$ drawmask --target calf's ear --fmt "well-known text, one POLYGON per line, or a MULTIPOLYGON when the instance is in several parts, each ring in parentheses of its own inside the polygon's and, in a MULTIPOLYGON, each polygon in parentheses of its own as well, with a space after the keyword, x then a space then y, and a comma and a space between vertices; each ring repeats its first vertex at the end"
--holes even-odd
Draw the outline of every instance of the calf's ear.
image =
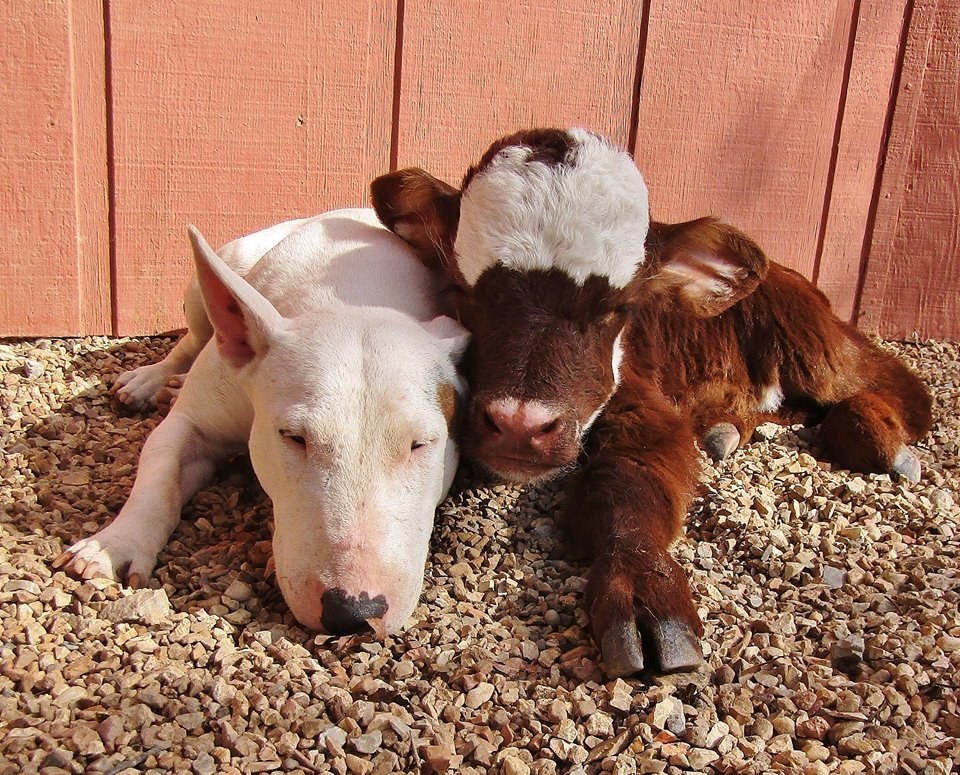
POLYGON ((453 256, 453 249, 460 213, 460 191, 418 168, 407 168, 380 176, 371 183, 371 203, 381 222, 411 246, 424 264, 431 269, 443 271, 458 285, 463 286, 464 282, 453 256))
POLYGON ((652 254, 651 271, 648 288, 656 293, 673 294, 679 302, 701 317, 711 317, 719 314, 754 291, 767 272, 769 261, 758 245, 738 229, 713 218, 703 218, 688 222, 672 225, 653 223, 646 245, 652 254))
POLYGON ((225 264, 195 227, 190 226, 188 230, 194 256, 197 275, 204 305, 213 328, 217 347, 222 357, 235 368, 240 368, 267 351, 271 340, 283 329, 283 319, 270 302, 225 264))

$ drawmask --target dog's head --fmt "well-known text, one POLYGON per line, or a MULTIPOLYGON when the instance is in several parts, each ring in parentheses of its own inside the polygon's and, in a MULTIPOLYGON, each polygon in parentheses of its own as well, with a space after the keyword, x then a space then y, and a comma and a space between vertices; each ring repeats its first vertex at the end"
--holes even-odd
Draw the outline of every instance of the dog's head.
POLYGON ((630 154, 586 130, 537 129, 516 133, 495 142, 465 176, 459 191, 417 168, 402 170, 376 178, 371 187, 373 205, 382 222, 411 245, 425 264, 445 271, 457 293, 458 315, 473 335, 464 364, 472 395, 464 439, 465 451, 508 479, 524 482, 552 476, 576 464, 583 437, 618 386, 624 359, 630 357, 625 329, 636 307, 665 294, 696 315, 716 315, 753 290, 766 267, 766 259, 734 231, 710 219, 673 227, 650 223, 647 187, 630 154))
POLYGON ((274 507, 274 558, 281 591, 293 614, 306 626, 338 634, 357 631, 369 623, 376 631, 396 631, 415 608, 421 586, 435 510, 452 482, 458 458, 455 430, 464 388, 455 367, 469 336, 457 322, 442 317, 423 325, 392 309, 341 307, 285 318, 256 290, 226 266, 195 230, 191 230, 199 283, 221 357, 246 392, 253 412, 250 451, 253 466, 274 507))

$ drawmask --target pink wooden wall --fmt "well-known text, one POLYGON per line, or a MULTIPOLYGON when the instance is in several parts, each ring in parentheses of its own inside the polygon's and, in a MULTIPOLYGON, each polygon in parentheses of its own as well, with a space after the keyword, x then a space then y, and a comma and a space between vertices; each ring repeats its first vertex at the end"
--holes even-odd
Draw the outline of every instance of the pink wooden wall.
POLYGON ((190 268, 184 233, 192 221, 216 243, 289 217, 365 202, 368 180, 390 168, 416 164, 455 183, 491 140, 503 133, 532 125, 583 125, 628 146, 650 183, 654 216, 665 221, 717 214, 754 234, 773 258, 796 268, 819 284, 840 314, 882 335, 960 338, 960 273, 958 199, 960 188, 960 12, 952 0, 770 0, 717 0, 706 5, 675 0, 460 2, 421 0, 245 3, 241 0, 106 0, 101 3, 10 0, 0 8, 0 143, 0 246, 0 336, 154 333, 182 326, 179 297, 190 268))

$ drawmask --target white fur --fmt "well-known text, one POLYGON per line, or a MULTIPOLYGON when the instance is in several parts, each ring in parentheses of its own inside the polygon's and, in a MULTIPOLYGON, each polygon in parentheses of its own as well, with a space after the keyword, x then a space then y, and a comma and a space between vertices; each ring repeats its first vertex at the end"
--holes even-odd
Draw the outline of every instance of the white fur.
POLYGON ((698 251, 690 251, 687 260, 675 260, 667 263, 660 273, 680 285, 685 296, 691 299, 713 299, 723 301, 731 298, 737 284, 745 280, 748 273, 742 268, 729 263, 712 254, 698 251))
POLYGON ((624 356, 622 341, 622 329, 614 341, 612 359, 612 366, 614 378, 614 387, 607 399, 597 408, 580 428, 579 433, 581 437, 590 429, 602 412, 620 384, 621 378, 620 370, 624 356))
POLYGON ((455 247, 459 268, 469 286, 475 284, 484 271, 498 263, 520 271, 560 269, 581 285, 591 274, 606 277, 613 287, 624 288, 645 259, 644 244, 649 227, 648 188, 630 156, 603 139, 581 129, 568 130, 577 142, 570 164, 554 166, 526 161, 532 151, 527 146, 508 146, 471 180, 463 192, 455 247))
POLYGON ((779 409, 784 399, 784 394, 779 383, 775 383, 763 389, 756 411, 765 412, 774 412, 779 409))
MULTIPOLYGON (((379 225, 371 210, 345 210, 279 225, 224 246, 221 261, 198 237, 197 260, 210 319, 216 323, 223 311, 203 278, 215 275, 239 304, 254 353, 248 362, 231 366, 213 341, 196 354, 199 337, 186 337, 169 357, 168 375, 196 356, 176 403, 145 444, 134 489, 114 523, 71 547, 57 562, 84 576, 117 576, 124 566, 144 580, 179 520, 181 505, 211 479, 217 462, 248 445, 255 470, 274 507, 274 558, 279 585, 294 615, 308 627, 319 628, 324 590, 338 588, 355 597, 383 595, 389 605, 383 623, 388 632, 401 627, 415 606, 421 585, 435 509, 451 484, 459 455, 436 396, 442 384, 465 390, 454 365, 466 346, 467 334, 454 320, 438 318, 432 277, 403 242, 379 225), (246 282, 226 267, 228 263, 246 274, 246 282)), ((204 320, 196 281, 187 293, 188 318, 204 320)), ((156 381, 157 368, 145 382, 156 381)))

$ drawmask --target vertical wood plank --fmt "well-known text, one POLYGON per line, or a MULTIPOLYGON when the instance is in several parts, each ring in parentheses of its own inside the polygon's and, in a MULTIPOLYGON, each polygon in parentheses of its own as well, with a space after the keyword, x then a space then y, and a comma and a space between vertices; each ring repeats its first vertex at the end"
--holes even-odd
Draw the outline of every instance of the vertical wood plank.
POLYGON ((853 13, 853 0, 811 0, 756 3, 751 0, 720 0, 708 3, 679 0, 654 0, 651 6, 637 133, 636 158, 650 185, 653 216, 671 222, 713 213, 739 226, 756 238, 771 258, 812 276, 814 267, 853 13))
POLYGON ((5 107, 0 113, 0 242, 5 259, 0 264, 0 334, 8 336, 60 335, 110 332, 107 238, 107 205, 105 192, 103 29, 98 6, 88 3, 54 2, 40 4, 16 0, 0 6, 0 100, 5 107))
POLYGON ((948 0, 917 0, 904 56, 903 68, 863 290, 860 321, 863 328, 887 337, 902 338, 914 336, 957 339, 960 335, 960 218, 960 7, 948 0))
POLYGON ((70 0, 71 23, 72 111, 73 116, 75 205, 80 307, 80 319, 75 333, 113 333, 112 294, 114 279, 111 266, 109 225, 107 123, 106 95, 107 91, 105 32, 102 4, 80 0, 70 0))
POLYGON ((405 2, 398 139, 398 166, 418 165, 457 185, 469 164, 475 162, 493 139, 511 131, 541 125, 586 126, 626 146, 629 139, 642 9, 642 0, 598 0, 588 3, 566 3, 561 0, 516 0, 482 3, 453 3, 442 0, 413 0, 405 2))
POLYGON ((396 6, 372 0, 354 3, 281 1, 252 5, 241 0, 167 2, 115 0, 111 4, 115 169, 115 199, 118 325, 120 333, 149 333, 181 326, 180 295, 192 268, 184 232, 188 223, 195 223, 215 245, 278 221, 335 207, 365 204, 369 180, 389 166, 396 6))
POLYGON ((908 0, 882 0, 878 2, 862 2, 857 5, 858 14, 834 171, 815 282, 832 301, 835 312, 844 320, 852 320, 864 255, 868 246, 865 242, 875 190, 878 184, 885 140, 884 133, 893 97, 892 91, 897 69, 901 33, 908 0))

